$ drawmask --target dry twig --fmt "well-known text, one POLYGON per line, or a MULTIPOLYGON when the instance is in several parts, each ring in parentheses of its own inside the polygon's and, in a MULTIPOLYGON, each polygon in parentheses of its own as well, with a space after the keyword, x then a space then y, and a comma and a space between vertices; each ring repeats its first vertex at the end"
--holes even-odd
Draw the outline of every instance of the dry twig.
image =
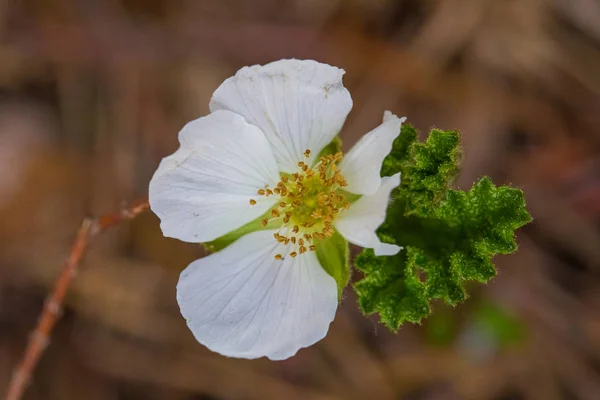
POLYGON ((21 399, 32 373, 49 342, 50 335, 60 315, 63 301, 70 284, 75 276, 81 259, 92 239, 103 232, 125 220, 131 220, 149 208, 148 200, 144 199, 114 213, 104 215, 96 219, 86 218, 82 223, 68 257, 56 282, 53 290, 48 296, 46 300, 35 330, 32 334, 22 360, 13 375, 8 387, 6 400, 17 400, 21 399))

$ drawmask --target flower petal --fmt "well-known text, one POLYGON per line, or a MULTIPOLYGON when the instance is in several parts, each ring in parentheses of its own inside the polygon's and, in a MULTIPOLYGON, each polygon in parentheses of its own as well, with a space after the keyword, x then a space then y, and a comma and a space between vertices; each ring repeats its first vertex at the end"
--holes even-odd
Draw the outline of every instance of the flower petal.
POLYGON ((223 250, 193 262, 182 272, 177 288, 177 298, 182 314, 196 339, 211 350, 230 357, 247 358, 267 357, 273 360, 279 360, 291 357, 301 348, 309 346, 320 340, 326 335, 330 323, 334 318, 338 302, 336 282, 319 264, 313 251, 294 257, 287 256, 282 260, 274 260, 275 253, 287 254, 285 246, 273 239, 274 230, 254 232, 243 237, 223 250))
POLYGON ((306 160, 303 154, 306 149, 312 150, 308 161, 310 166, 318 154, 339 132, 352 106, 352 101, 349 93, 344 87, 342 81, 344 70, 310 60, 292 60, 279 60, 263 66, 243 67, 236 75, 226 80, 214 93, 210 103, 211 111, 225 109, 233 111, 243 116, 248 122, 261 128, 272 147, 281 171, 292 173, 297 169, 297 162, 306 160))
POLYGON ((385 111, 382 124, 361 138, 345 156, 340 165, 340 170, 349 185, 343 189, 356 194, 369 195, 375 194, 381 184, 381 180, 380 173, 383 160, 390 152, 394 141, 400 133, 402 123, 406 118, 399 118, 389 111, 385 111))
POLYGON ((271 149, 263 133, 256 127, 248 124, 243 117, 229 111, 220 111, 188 123, 179 133, 180 148, 173 154, 163 159, 150 182, 149 197, 151 208, 161 220, 161 228, 165 236, 191 242, 206 242, 217 238, 261 216, 277 201, 273 198, 257 197, 257 190, 268 184, 272 187, 277 183, 279 176, 271 149), (253 206, 248 203, 253 197, 258 203, 253 206))
POLYGON ((400 184, 400 173, 387 177, 382 178, 382 184, 375 194, 367 196, 363 196, 353 203, 349 209, 340 214, 334 223, 336 229, 351 243, 367 248, 373 248, 376 255, 380 256, 397 254, 400 249, 398 246, 384 243, 380 241, 375 232, 378 227, 384 222, 391 191, 400 184))

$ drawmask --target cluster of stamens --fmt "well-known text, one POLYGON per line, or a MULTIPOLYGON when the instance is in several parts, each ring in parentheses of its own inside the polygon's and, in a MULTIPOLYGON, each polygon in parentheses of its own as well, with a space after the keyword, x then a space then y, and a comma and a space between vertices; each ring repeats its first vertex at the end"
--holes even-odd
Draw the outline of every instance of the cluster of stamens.
MULTIPOLYGON (((342 152, 332 155, 322 156, 317 164, 312 168, 303 161, 298 162, 299 171, 291 174, 282 174, 281 179, 274 188, 266 187, 257 191, 257 195, 268 197, 274 195, 279 196, 279 202, 270 212, 270 216, 260 221, 264 227, 272 220, 281 219, 283 224, 278 233, 274 233, 275 240, 286 245, 292 244, 292 251, 288 254, 292 258, 309 251, 316 251, 318 241, 331 237, 335 233, 331 223, 340 211, 349 208, 350 204, 341 188, 348 186, 337 166, 342 159, 342 152)), ((278 260, 282 260, 285 255, 277 254, 273 257, 278 260)), ((306 158, 310 158, 310 149, 303 152, 306 158)), ((250 205, 256 205, 256 199, 250 199, 250 205)))

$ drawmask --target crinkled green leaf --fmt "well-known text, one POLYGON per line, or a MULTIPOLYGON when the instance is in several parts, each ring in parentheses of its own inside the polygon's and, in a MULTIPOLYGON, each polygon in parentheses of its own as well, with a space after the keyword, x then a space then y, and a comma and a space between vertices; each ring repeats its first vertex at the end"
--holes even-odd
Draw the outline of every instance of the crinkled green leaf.
POLYGON ((358 256, 356 263, 365 274, 366 278, 353 285, 357 293, 361 309, 366 313, 379 312, 381 320, 391 327, 398 326, 404 321, 419 322, 422 316, 429 314, 430 308, 425 284, 420 280, 414 270, 407 264, 406 255, 404 251, 394 256, 388 257, 376 257, 371 249, 367 249, 358 256))
POLYGON ((400 245, 404 249, 395 257, 375 257, 370 250, 365 250, 356 260, 357 267, 364 272, 365 278, 355 284, 362 310, 366 313, 378 312, 383 323, 393 330, 397 330, 404 321, 416 323, 429 314, 431 300, 441 299, 452 306, 468 298, 465 288, 466 281, 486 282, 497 274, 491 260, 494 255, 511 253, 517 250, 514 234, 516 229, 532 220, 527 211, 522 191, 507 186, 497 187, 485 176, 468 191, 453 190, 450 186, 458 171, 460 160, 460 136, 458 132, 433 129, 425 143, 419 142, 414 128, 404 123, 402 131, 381 169, 384 177, 401 171, 402 184, 394 191, 384 224, 377 230, 381 240, 400 245))

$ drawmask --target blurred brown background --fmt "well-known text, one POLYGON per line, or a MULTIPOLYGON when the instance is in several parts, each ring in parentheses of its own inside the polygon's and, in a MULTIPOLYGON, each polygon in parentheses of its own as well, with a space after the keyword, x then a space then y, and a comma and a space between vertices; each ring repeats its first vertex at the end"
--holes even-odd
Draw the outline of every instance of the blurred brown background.
POLYGON ((495 259, 500 275, 485 287, 473 285, 470 300, 453 310, 436 303, 434 315, 421 326, 404 326, 397 336, 358 312, 355 296, 349 287, 327 338, 285 362, 233 360, 211 353, 193 340, 174 302, 178 272, 203 253, 199 246, 162 238, 156 218, 150 212, 96 240, 68 297, 64 315, 27 392, 26 399, 170 399, 304 399, 509 400, 600 399, 600 1, 589 0, 1 0, 0 11, 0 392, 5 388, 83 215, 107 213, 146 193, 148 181, 161 158, 177 148, 176 134, 186 121, 208 113, 208 99, 219 84, 241 66, 291 57, 316 59, 346 69, 345 82, 356 103, 343 132, 346 147, 379 123, 384 109, 391 109, 425 132, 432 126, 463 131, 464 165, 457 185, 467 189, 481 174, 523 188, 535 222, 519 232, 520 252, 495 259))

